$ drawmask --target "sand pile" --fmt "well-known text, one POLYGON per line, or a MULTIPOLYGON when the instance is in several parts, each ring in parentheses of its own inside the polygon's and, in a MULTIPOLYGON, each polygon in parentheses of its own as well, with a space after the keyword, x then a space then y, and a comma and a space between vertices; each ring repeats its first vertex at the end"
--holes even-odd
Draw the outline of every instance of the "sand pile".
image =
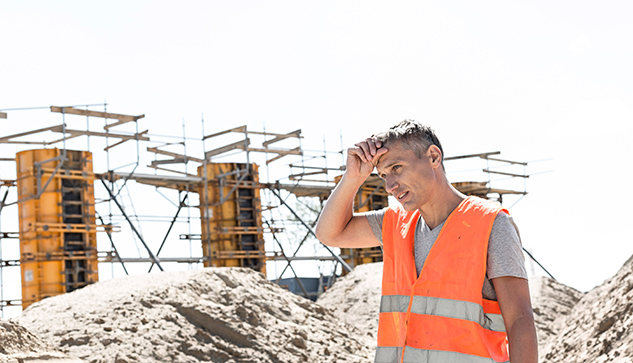
POLYGON ((378 318, 381 295, 381 286, 383 267, 383 263, 373 263, 358 266, 349 274, 337 280, 333 286, 318 298, 317 303, 330 310, 340 319, 356 327, 361 333, 360 338, 364 339, 364 343, 374 352, 377 341, 378 318))
POLYGON ((530 278, 530 292, 538 339, 541 358, 543 358, 545 349, 554 339, 560 333, 561 327, 557 325, 554 325, 554 321, 568 316, 572 309, 583 296, 584 293, 557 282, 552 279, 540 276, 535 276, 530 278))
POLYGON ((362 340, 356 338, 360 333, 317 304, 291 293, 268 281, 260 274, 249 269, 235 268, 210 268, 180 272, 168 272, 110 280, 91 285, 77 291, 44 300, 31 306, 18 318, 19 322, 51 344, 87 362, 114 362, 118 363, 158 361, 181 362, 348 362, 369 362, 373 353, 362 340))
POLYGON ((5 363, 10 363, 42 361, 61 362, 59 361, 70 362, 80 362, 71 358, 49 345, 20 325, 15 322, 0 319, 0 362, 5 363))
POLYGON ((568 363, 585 362, 599 363, 604 362, 633 362, 633 256, 624 265, 614 277, 584 295, 576 305, 571 309, 569 314, 558 317, 551 325, 553 330, 559 332, 542 352, 541 357, 542 362, 564 362, 568 363))
MULTIPOLYGON (((280 288, 252 270, 237 268, 217 268, 136 276, 101 282, 71 293, 47 299, 32 305, 17 321, 48 343, 73 356, 81 357, 86 362, 145 362, 149 361, 200 362, 372 362, 374 353, 380 300, 382 263, 358 266, 353 272, 340 279, 315 303, 280 288)), ((533 309, 540 342, 540 362, 628 362, 633 361, 633 257, 615 276, 590 292, 585 294, 547 278, 537 277, 530 280, 533 309)), ((0 360, 12 354, 52 354, 51 349, 23 328, 10 321, 0 324, 0 341, 14 343, 1 345, 0 360)))

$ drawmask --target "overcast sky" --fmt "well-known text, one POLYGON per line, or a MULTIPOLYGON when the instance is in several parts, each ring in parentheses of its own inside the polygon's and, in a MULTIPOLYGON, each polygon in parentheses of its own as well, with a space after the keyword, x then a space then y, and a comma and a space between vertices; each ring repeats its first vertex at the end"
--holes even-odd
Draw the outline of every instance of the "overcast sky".
MULTIPOLYGON (((448 156, 501 150, 500 157, 529 162, 528 194, 509 210, 519 226, 523 242, 560 282, 585 291, 611 277, 633 253, 629 184, 632 178, 630 137, 633 130, 633 3, 628 1, 361 1, 99 1, 0 1, 0 108, 108 103, 108 111, 145 116, 139 127, 161 135, 182 135, 184 120, 187 136, 200 137, 201 118, 204 114, 206 134, 245 124, 251 128, 282 132, 303 129, 303 147, 338 149, 350 145, 405 118, 417 119, 436 128, 448 156)), ((10 112, 7 120, 0 119, 0 135, 60 124, 44 117, 25 119, 21 112, 10 112)), ((463 177, 448 165, 452 182, 463 177)))

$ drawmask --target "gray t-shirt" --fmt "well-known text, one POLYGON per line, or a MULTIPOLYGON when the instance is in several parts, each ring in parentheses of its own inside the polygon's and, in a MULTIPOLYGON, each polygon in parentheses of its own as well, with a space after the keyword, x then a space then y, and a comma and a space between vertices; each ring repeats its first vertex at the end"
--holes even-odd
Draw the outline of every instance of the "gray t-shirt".
MULTIPOLYGON (((527 279, 524 257, 518 229, 513 220, 508 214, 500 212, 495 219, 489 239, 486 277, 482 291, 484 298, 497 301, 495 289, 490 280, 499 277, 509 276, 527 279)), ((431 230, 420 215, 414 240, 414 251, 416 268, 418 277, 427 257, 445 222, 431 230)), ((385 209, 361 213, 366 217, 377 239, 382 243, 382 226, 385 209)))

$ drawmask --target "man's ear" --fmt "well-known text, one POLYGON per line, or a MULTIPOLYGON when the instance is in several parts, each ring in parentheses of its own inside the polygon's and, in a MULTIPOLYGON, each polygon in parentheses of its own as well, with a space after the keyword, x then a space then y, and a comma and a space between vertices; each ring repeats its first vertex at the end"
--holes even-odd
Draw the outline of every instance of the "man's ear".
POLYGON ((442 153, 440 149, 435 145, 430 145, 427 151, 427 155, 429 156, 431 164, 434 168, 441 166, 442 158, 442 153))

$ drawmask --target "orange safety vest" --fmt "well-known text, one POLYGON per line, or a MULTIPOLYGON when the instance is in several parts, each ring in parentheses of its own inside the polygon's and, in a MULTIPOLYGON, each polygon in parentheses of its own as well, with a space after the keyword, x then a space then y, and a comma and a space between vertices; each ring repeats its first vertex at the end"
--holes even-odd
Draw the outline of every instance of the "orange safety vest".
POLYGON ((508 212, 495 203, 476 197, 468 197, 451 214, 446 221, 425 262, 418 278, 414 258, 414 238, 420 211, 407 212, 400 207, 387 209, 383 224, 384 263, 378 335, 378 345, 375 358, 376 363, 408 362, 425 363, 447 362, 456 363, 475 363, 508 362, 507 335, 498 302, 482 298, 482 289, 486 273, 488 242, 493 223, 498 212, 508 212))

